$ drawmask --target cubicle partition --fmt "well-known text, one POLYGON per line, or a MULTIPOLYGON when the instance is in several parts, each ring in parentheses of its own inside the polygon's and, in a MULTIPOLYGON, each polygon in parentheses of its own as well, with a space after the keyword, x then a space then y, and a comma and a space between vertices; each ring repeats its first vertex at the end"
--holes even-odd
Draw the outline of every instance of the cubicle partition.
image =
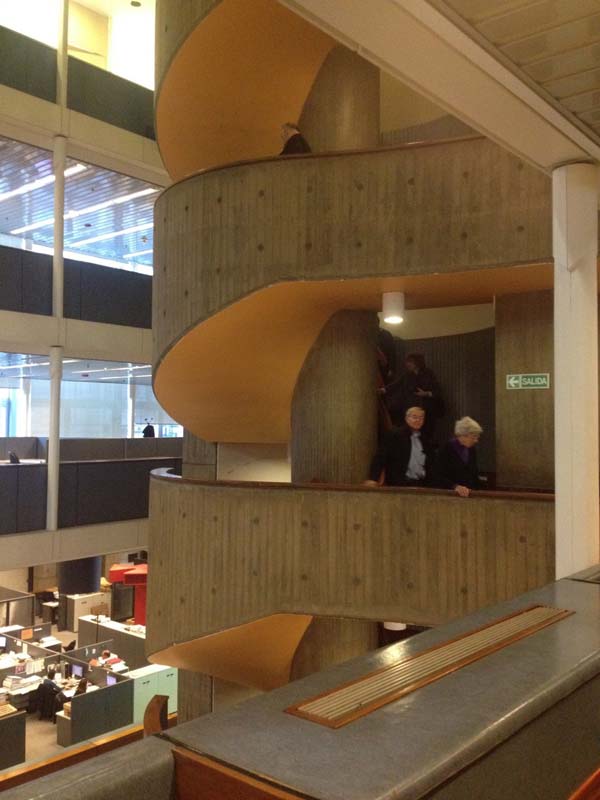
POLYGON ((132 724, 133 718, 133 681, 127 679, 117 680, 116 684, 75 696, 71 700, 70 718, 63 712, 57 713, 57 743, 62 746, 68 746, 132 724))
MULTIPOLYGON (((180 472, 181 460, 176 457, 137 458, 91 461, 63 462, 60 466, 59 521, 60 528, 148 517, 149 472, 162 467, 180 472)), ((45 529, 46 523, 47 464, 22 464, 0 464, 0 535, 45 529)), ((129 451, 139 449, 137 443, 129 447, 129 451)), ((116 441, 98 439, 99 443, 116 441)))
MULTIPOLYGON (((78 438, 70 437, 60 439, 60 460, 67 462, 164 458, 174 458, 178 459, 182 458, 183 441, 182 437, 114 438, 78 438)), ((11 450, 22 460, 38 460, 45 461, 47 457, 47 437, 0 437, 0 461, 6 461, 11 450)))
MULTIPOLYGON (((4 627, 14 625, 29 626, 33 625, 34 619, 34 610, 35 596, 30 593, 26 593, 3 587, 0 587, 0 627, 4 627)), ((0 510, 3 504, 4 503, 0 503, 0 510)))
POLYGON ((145 645, 146 639, 144 634, 129 630, 127 626, 113 620, 107 620, 98 624, 95 617, 89 616, 79 618, 79 645, 94 645, 99 638, 111 637, 113 650, 128 666, 132 670, 145 666, 149 663, 145 653, 145 645))
MULTIPOLYGON (((150 139, 154 139, 153 120, 153 91, 75 57, 69 57, 69 88, 67 102, 69 108, 88 116, 94 117, 150 139)), ((56 103, 56 50, 31 38, 6 27, 0 27, 0 49, 3 55, 0 65, 0 83, 52 103, 56 103)))
POLYGON ((106 649, 113 651, 114 643, 112 639, 106 639, 79 647, 64 655, 70 660, 77 660, 87 665, 90 660, 94 658, 98 658, 102 651, 106 649))

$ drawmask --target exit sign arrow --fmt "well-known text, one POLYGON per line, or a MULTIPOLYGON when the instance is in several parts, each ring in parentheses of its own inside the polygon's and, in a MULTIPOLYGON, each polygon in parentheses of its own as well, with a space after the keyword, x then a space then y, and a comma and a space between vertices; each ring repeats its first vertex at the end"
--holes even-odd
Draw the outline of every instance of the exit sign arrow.
POLYGON ((550 373, 527 373, 525 374, 506 374, 506 388, 510 390, 519 389, 550 389, 550 373))

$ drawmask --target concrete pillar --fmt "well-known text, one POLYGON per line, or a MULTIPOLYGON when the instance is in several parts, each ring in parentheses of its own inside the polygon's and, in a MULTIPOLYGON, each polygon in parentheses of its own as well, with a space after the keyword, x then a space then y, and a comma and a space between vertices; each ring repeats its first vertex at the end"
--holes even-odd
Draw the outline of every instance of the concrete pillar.
POLYGON ((598 167, 590 164, 569 164, 555 169, 553 175, 554 329, 555 460, 556 522, 556 577, 560 578, 597 563, 599 559, 598 349, 597 270, 598 244, 598 167))
POLYGON ((314 152, 377 148, 379 144, 380 122, 380 74, 378 68, 344 46, 340 45, 333 49, 323 63, 304 106, 299 122, 299 127, 314 152))
POLYGON ((217 446, 215 443, 208 442, 195 436, 184 428, 182 466, 182 476, 185 478, 193 478, 201 480, 216 480, 217 446))
POLYGON ((376 373, 376 353, 377 319, 375 312, 357 311, 342 311, 335 314, 324 327, 309 353, 300 373, 293 395, 291 417, 291 456, 292 482, 359 483, 367 476, 368 468, 376 446, 377 422, 376 373))
POLYGON ((214 680, 211 676, 186 670, 178 669, 178 725, 214 711, 214 680))
POLYGON ((53 161, 53 169, 55 177, 54 186, 54 238, 53 261, 53 315, 59 318, 63 316, 64 274, 64 207, 65 185, 66 151, 67 138, 63 136, 56 136, 54 140, 53 161))
MULTIPOLYGON (((180 669, 178 671, 178 724, 191 720, 214 710, 214 677, 201 673, 180 669)), ((203 480, 216 480, 217 445, 198 438, 184 428, 182 463, 182 477, 203 480)))
MULTIPOLYGON (((375 312, 345 310, 334 314, 322 330, 306 359, 299 376, 292 401, 291 424, 292 428, 291 449, 292 482, 359 483, 365 479, 376 444, 377 429, 376 360, 377 318, 375 312)), ((297 649, 292 666, 292 678, 295 679, 377 648, 377 623, 361 620, 315 617, 297 649)))
POLYGON ((62 371, 62 358, 63 348, 58 346, 50 347, 50 389, 49 430, 47 452, 47 500, 46 529, 54 532, 58 527, 59 474, 60 466, 60 406, 62 371))

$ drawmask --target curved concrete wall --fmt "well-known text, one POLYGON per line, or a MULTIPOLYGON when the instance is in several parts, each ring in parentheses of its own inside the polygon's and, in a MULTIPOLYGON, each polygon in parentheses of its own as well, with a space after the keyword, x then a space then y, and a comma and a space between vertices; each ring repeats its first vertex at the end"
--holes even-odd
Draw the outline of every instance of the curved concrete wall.
POLYGON ((552 581, 554 570, 554 497, 476 494, 467 502, 451 493, 419 490, 377 490, 300 485, 203 483, 152 474, 149 593, 147 651, 155 661, 189 668, 188 657, 198 670, 233 679, 249 675, 248 660, 264 659, 254 674, 265 673, 263 688, 287 681, 293 653, 312 615, 406 621, 433 626, 552 581), (243 646, 239 637, 235 647, 225 645, 230 628, 237 637, 262 624, 259 640, 264 648, 243 646), (264 629, 271 619, 277 621, 277 635, 269 636, 264 629), (203 636, 197 650, 186 644, 203 636))
POLYGON ((244 159, 258 158, 279 153, 281 149, 280 126, 285 121, 297 121, 313 82, 334 42, 330 37, 274 0, 222 0, 218 3, 176 0, 158 0, 159 81, 156 96, 156 132, 163 161, 172 178, 180 179, 201 169, 244 159), (169 39, 165 45, 161 32, 166 26, 169 39))
POLYGON ((503 290, 516 291, 526 271, 516 269, 502 282, 496 277, 481 295, 484 276, 469 277, 470 270, 551 260, 550 179, 485 139, 471 139, 424 146, 405 146, 382 151, 288 158, 241 164, 201 174, 168 188, 157 201, 155 219, 154 332, 155 392, 163 407, 198 437, 222 441, 286 441, 289 437, 289 406, 298 371, 319 330, 333 313, 344 308, 379 308, 383 289, 405 289, 409 307, 482 301, 503 290))

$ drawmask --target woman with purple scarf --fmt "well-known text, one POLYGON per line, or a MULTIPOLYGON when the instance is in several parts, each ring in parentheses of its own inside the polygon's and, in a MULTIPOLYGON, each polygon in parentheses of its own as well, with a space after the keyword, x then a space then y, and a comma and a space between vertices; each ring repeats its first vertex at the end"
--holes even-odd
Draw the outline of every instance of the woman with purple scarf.
POLYGON ((437 453, 434 470, 434 485, 440 488, 453 489, 460 497, 468 497, 471 490, 481 488, 481 482, 478 474, 477 457, 475 447, 483 430, 481 426, 472 418, 465 416, 455 423, 455 437, 441 447, 437 453))

